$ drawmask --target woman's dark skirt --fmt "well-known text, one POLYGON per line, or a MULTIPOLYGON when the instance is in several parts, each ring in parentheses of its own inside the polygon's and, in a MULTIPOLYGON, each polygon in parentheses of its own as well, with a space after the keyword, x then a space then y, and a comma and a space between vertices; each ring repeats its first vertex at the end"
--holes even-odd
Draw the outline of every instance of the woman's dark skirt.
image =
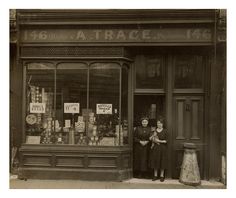
POLYGON ((168 155, 167 150, 167 145, 165 144, 161 144, 159 145, 155 144, 153 148, 150 149, 150 155, 149 164, 150 168, 155 169, 167 169, 167 159, 168 155))

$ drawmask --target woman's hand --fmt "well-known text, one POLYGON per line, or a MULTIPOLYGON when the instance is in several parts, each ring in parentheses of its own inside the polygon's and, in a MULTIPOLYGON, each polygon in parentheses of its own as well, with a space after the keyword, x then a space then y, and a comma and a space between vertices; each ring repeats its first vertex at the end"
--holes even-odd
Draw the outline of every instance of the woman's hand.
POLYGON ((157 143, 167 143, 167 141, 166 140, 162 140, 158 139, 154 142, 157 143))
POLYGON ((150 139, 148 140, 153 141, 153 139, 154 135, 153 135, 148 138, 150 139))
POLYGON ((140 141, 140 143, 143 147, 144 145, 144 141, 140 141))
POLYGON ((140 141, 140 144, 143 146, 147 145, 149 141, 140 141))
POLYGON ((158 136, 154 136, 156 137, 153 137, 153 142, 155 143, 159 143, 160 140, 159 140, 158 136))

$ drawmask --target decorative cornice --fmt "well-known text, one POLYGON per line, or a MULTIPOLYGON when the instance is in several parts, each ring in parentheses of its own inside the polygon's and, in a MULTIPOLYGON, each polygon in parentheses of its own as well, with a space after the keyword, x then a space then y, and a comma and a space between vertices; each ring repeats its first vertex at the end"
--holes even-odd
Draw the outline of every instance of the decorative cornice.
POLYGON ((215 9, 115 9, 100 10, 90 9, 76 10, 72 9, 68 10, 58 9, 45 9, 41 10, 37 9, 11 9, 10 14, 11 42, 16 42, 16 35, 18 24, 19 28, 25 25, 28 27, 34 26, 41 27, 48 27, 53 28, 56 26, 73 27, 77 25, 84 25, 90 28, 92 24, 98 27, 104 26, 108 24, 113 26, 118 25, 124 27, 132 25, 139 28, 148 25, 158 25, 163 26, 164 24, 174 26, 178 24, 185 26, 187 24, 204 24, 208 27, 213 27, 216 20, 217 42, 226 42, 226 10, 222 9, 217 10, 215 9))
POLYGON ((95 10, 91 9, 87 10, 64 10, 60 9, 54 10, 38 10, 33 9, 29 10, 17 10, 19 14, 19 18, 20 24, 25 25, 34 25, 42 24, 57 25, 62 24, 66 25, 75 24, 130 24, 139 23, 137 24, 157 23, 206 23, 210 23, 214 22, 214 16, 215 10, 213 9, 156 9, 125 9, 116 10, 112 9, 104 10, 95 10))
POLYGON ((15 9, 11 9, 9 10, 10 24, 10 42, 12 43, 16 43, 17 41, 17 30, 16 15, 16 11, 15 9))

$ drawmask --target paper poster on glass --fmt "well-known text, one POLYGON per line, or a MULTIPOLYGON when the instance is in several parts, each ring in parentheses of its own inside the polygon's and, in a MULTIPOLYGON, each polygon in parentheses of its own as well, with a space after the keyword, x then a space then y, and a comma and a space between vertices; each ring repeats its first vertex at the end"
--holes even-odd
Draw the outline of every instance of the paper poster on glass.
POLYGON ((46 107, 45 103, 30 103, 30 113, 45 113, 45 105, 46 107))
POLYGON ((80 103, 64 103, 64 113, 79 113, 80 107, 80 103))
POLYGON ((96 114, 112 114, 112 104, 96 104, 96 114))

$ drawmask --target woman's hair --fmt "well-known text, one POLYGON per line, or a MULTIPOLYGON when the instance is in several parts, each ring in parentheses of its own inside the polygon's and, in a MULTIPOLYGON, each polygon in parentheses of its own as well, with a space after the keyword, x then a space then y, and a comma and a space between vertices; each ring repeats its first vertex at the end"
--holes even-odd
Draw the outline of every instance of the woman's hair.
POLYGON ((142 123, 143 120, 145 120, 149 121, 149 118, 146 116, 144 116, 140 119, 142 123))
POLYGON ((164 126, 165 122, 164 124, 165 121, 163 117, 159 117, 157 120, 157 122, 160 121, 164 126))

